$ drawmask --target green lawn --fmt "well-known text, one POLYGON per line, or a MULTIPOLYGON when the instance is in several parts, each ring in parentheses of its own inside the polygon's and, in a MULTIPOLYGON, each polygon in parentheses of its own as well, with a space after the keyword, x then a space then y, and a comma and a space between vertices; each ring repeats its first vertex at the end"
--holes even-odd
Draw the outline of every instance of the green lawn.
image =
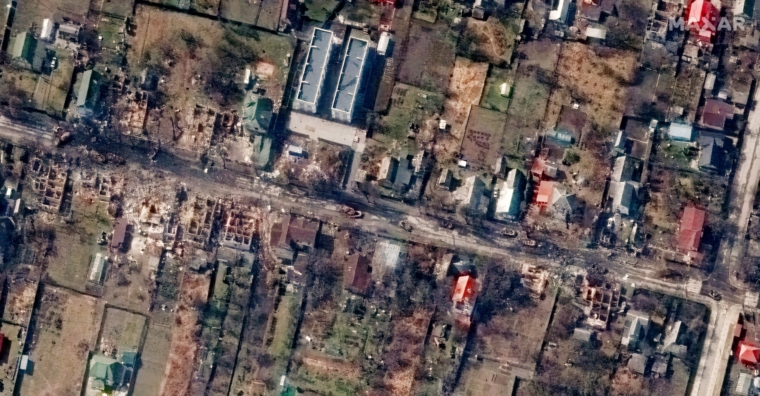
POLYGON ((340 1, 336 0, 306 0, 305 3, 307 9, 305 13, 306 17, 314 21, 321 22, 325 22, 329 17, 338 5, 339 5, 340 1))

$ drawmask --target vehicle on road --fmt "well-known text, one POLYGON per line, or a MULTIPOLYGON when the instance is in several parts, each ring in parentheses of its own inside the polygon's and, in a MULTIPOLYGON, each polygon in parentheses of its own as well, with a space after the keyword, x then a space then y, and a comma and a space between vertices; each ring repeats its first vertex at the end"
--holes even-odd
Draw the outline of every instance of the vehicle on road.
POLYGON ((716 301, 721 301, 722 299, 722 295, 714 290, 710 290, 709 295, 716 301))
POLYGON ((358 211, 347 205, 342 205, 340 209, 340 210, 345 216, 349 218, 356 219, 363 217, 363 213, 360 211, 358 211))
POLYGON ((531 239, 523 239, 522 242, 523 245, 530 247, 534 247, 538 246, 538 244, 535 240, 531 239))
POLYGON ((408 222, 402 221, 399 224, 401 228, 403 228, 405 231, 410 232, 412 231, 412 226, 407 223, 408 222))
POLYGON ((512 238, 517 237, 518 235, 517 231, 510 229, 505 228, 501 230, 500 234, 505 237, 512 238))

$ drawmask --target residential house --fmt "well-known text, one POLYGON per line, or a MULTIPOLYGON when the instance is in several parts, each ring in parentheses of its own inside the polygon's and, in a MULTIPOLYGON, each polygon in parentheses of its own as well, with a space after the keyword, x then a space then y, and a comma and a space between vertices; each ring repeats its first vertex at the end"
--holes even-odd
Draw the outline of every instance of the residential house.
POLYGON ((494 218, 497 220, 514 220, 519 216, 527 180, 524 174, 519 169, 513 169, 507 173, 507 180, 498 182, 494 192, 496 203, 494 211, 494 218))
POLYGON ((677 321, 666 328, 665 336, 663 341, 662 350, 664 352, 669 352, 671 347, 677 345, 677 340, 683 326, 681 321, 677 321))
POLYGON ((458 316, 460 320, 468 324, 474 307, 477 290, 477 283, 474 277, 469 274, 458 275, 456 279, 452 299, 453 306, 452 308, 453 312, 458 316))
POLYGON ((733 72, 731 76, 729 92, 729 97, 731 101, 737 109, 743 110, 749 102, 751 89, 754 82, 754 79, 752 75, 749 71, 733 72))
POLYGON ((319 233, 321 223, 317 220, 308 219, 301 217, 296 217, 289 214, 284 216, 280 222, 273 225, 270 235, 270 244, 273 246, 275 254, 282 260, 286 262, 292 262, 296 251, 300 249, 309 249, 314 247, 316 243, 316 239, 319 233))
POLYGON ((539 207, 545 208, 549 206, 554 192, 555 187, 557 182, 545 180, 540 182, 537 193, 535 195, 534 201, 539 207))
POLYGON ((578 203, 576 195, 568 191, 568 189, 563 185, 559 184, 555 184, 551 195, 550 208, 552 215, 559 220, 566 220, 568 217, 573 215, 578 207, 578 203))
POLYGON ((387 156, 382 159, 377 177, 378 183, 382 186, 390 188, 393 184, 396 178, 396 173, 398 170, 399 163, 398 159, 390 156, 387 156))
POLYGON ((478 175, 474 175, 465 179, 463 185, 454 192, 454 196, 455 200, 459 201, 461 207, 465 209, 470 214, 476 214, 483 215, 487 213, 490 201, 490 193, 488 192, 486 182, 478 175))
POLYGON ((355 294, 364 295, 367 293, 371 284, 371 278, 372 268, 370 264, 371 262, 367 257, 358 253, 355 253, 346 257, 344 272, 344 287, 355 294))
POLYGON ((129 387, 129 381, 131 378, 131 370, 115 359, 103 355, 97 354, 90 359, 89 377, 88 381, 90 388, 98 391, 115 390, 123 390, 129 387))
POLYGON ((747 366, 755 367, 760 361, 760 346, 744 341, 739 343, 738 352, 738 358, 741 363, 747 366))
POLYGON ((696 34, 697 39, 707 44, 711 43, 716 31, 717 22, 720 18, 720 10, 708 0, 693 0, 688 7, 688 17, 685 25, 696 34))
POLYGON ((619 213, 622 215, 632 215, 637 201, 637 192, 638 188, 637 183, 626 181, 622 182, 610 181, 609 196, 611 200, 610 209, 614 212, 619 213))
POLYGON ((452 186, 453 176, 453 171, 450 169, 443 169, 438 179, 436 186, 440 189, 447 190, 445 191, 450 191, 452 186))
POLYGON ((626 314, 625 327, 623 332, 623 336, 621 340, 621 345, 633 348, 637 345, 637 343, 645 337, 648 331, 650 323, 650 314, 640 311, 631 310, 626 314))
POLYGON ((582 137, 584 129, 587 123, 587 116, 585 113, 574 106, 563 106, 560 111, 558 122, 555 131, 558 133, 554 135, 557 139, 573 144, 579 142, 582 137))
POLYGON ((698 141, 700 149, 698 163, 700 170, 707 172, 718 174, 723 174, 725 170, 726 154, 726 139, 724 136, 717 134, 705 132, 706 133, 702 133, 698 141))
POLYGON ((570 6, 572 2, 571 0, 558 0, 557 2, 551 3, 554 5, 549 13, 549 20, 558 22, 563 24, 567 22, 570 6))
POLYGON ((667 132, 670 139, 674 141, 681 142, 691 142, 694 137, 693 132, 693 128, 691 125, 672 122, 670 125, 667 132))
POLYGON ((645 375, 647 367, 648 361, 648 357, 642 354, 634 353, 628 361, 627 366, 632 372, 641 375, 645 375))
POLYGON ((306 254, 298 252, 292 265, 287 266, 286 270, 287 272, 287 279, 288 283, 298 286, 304 286, 306 283, 306 277, 308 265, 308 258, 306 254))
POLYGON ((693 206, 687 206, 684 211, 681 218, 677 242, 676 246, 678 251, 687 254, 698 251, 703 233, 705 222, 706 212, 693 206))
POLYGON ((242 119, 244 128, 251 134, 267 134, 271 122, 273 111, 273 101, 270 99, 254 93, 249 93, 243 106, 242 113, 242 119))
POLYGON ((624 155, 615 159, 611 179, 616 182, 635 181, 639 181, 642 170, 642 165, 640 161, 626 155, 624 155))
POLYGON ((733 120, 734 112, 734 107, 730 104, 718 99, 707 99, 702 111, 702 115, 699 123, 704 127, 723 131, 726 127, 727 121, 733 120))

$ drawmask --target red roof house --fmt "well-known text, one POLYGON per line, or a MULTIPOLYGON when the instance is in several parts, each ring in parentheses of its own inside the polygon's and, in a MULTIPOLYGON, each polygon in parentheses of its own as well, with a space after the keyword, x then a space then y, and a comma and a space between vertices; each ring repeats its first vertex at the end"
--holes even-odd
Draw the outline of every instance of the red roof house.
POLYGON ((681 218, 680 228, 677 243, 677 250, 684 252, 695 252, 699 250, 700 243, 704 228, 706 213, 705 211, 692 206, 687 206, 681 218))
POLYGON ((746 365, 750 365, 754 366, 760 362, 760 347, 748 343, 742 342, 739 346, 738 356, 741 362, 746 365))
POLYGON ((716 129, 723 130, 727 120, 732 120, 734 115, 734 107, 730 104, 718 99, 708 99, 705 103, 700 121, 700 125, 716 129))
POLYGON ((453 302, 456 303, 466 302, 475 292, 476 285, 475 280, 472 276, 468 275, 462 275, 457 278, 452 299, 453 302))
POLYGON ((704 42, 711 42, 716 32, 716 28, 720 21, 720 11, 708 0, 694 0, 687 9, 686 22, 688 28, 699 32, 698 39, 704 42))
POLYGON ((372 269, 370 265, 370 260, 366 257, 357 253, 347 257, 346 260, 344 272, 344 284, 346 288, 355 293, 362 295, 366 294, 371 283, 371 273, 372 269))
POLYGON ((542 181, 539 186, 538 191, 535 197, 535 203, 541 206, 547 206, 551 199, 556 183, 551 181, 542 181))

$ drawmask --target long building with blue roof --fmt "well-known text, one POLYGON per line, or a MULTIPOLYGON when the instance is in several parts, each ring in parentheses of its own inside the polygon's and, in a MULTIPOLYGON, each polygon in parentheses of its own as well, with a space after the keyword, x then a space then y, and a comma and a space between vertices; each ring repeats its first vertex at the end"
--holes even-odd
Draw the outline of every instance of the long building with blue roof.
POLYGON ((317 109, 317 104, 325 77, 327 65, 333 37, 333 33, 327 30, 316 28, 312 36, 305 66, 302 72, 297 95, 293 105, 294 109, 307 112, 316 113, 317 109))

